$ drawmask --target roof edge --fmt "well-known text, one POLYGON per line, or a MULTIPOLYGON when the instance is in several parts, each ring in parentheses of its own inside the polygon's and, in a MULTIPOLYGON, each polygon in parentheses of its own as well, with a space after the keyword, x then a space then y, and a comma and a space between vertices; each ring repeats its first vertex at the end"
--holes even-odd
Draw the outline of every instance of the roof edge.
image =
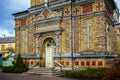
POLYGON ((11 15, 15 16, 19 14, 26 13, 28 13, 28 10, 24 10, 26 11, 16 12, 18 13, 14 13, 11 15))

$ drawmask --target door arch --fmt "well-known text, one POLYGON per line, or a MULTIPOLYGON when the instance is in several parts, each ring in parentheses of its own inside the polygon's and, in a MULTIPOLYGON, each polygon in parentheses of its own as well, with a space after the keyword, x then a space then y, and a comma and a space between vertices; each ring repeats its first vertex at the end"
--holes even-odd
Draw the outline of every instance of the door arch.
POLYGON ((46 43, 46 47, 55 47, 56 45, 55 41, 52 39, 48 39, 46 43))
POLYGON ((45 46, 46 52, 46 67, 54 67, 54 55, 56 52, 56 44, 54 40, 52 39, 48 39, 46 42, 45 46))

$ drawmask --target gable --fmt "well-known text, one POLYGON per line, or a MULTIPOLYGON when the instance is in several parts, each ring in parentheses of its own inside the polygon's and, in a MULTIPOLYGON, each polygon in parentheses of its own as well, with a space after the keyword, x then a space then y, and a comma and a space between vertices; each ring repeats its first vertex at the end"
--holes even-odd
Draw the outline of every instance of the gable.
POLYGON ((46 8, 44 9, 43 10, 40 14, 35 17, 34 21, 37 21, 46 19, 53 18, 61 16, 61 13, 56 11, 51 11, 50 9, 46 8))

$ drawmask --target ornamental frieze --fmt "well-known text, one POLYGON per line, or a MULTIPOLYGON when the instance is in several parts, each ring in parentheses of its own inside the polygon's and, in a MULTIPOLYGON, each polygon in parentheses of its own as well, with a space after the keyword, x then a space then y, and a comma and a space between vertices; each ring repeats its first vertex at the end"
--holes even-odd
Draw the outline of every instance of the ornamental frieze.
POLYGON ((45 20, 43 19, 53 18, 57 17, 62 16, 62 12, 52 11, 48 8, 44 8, 46 9, 43 9, 41 13, 37 15, 34 19, 34 21, 45 20))
POLYGON ((48 32, 53 31, 60 30, 60 28, 59 24, 53 24, 55 25, 50 25, 41 27, 37 27, 37 32, 48 32))

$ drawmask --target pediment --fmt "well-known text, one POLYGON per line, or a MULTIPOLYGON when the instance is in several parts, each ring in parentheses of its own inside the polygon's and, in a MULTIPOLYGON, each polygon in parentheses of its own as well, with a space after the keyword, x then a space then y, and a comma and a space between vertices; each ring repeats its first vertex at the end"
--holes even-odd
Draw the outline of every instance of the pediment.
POLYGON ((40 14, 35 17, 34 21, 37 21, 47 19, 57 17, 61 16, 61 12, 53 11, 52 11, 48 8, 47 8, 43 9, 43 10, 40 14))

